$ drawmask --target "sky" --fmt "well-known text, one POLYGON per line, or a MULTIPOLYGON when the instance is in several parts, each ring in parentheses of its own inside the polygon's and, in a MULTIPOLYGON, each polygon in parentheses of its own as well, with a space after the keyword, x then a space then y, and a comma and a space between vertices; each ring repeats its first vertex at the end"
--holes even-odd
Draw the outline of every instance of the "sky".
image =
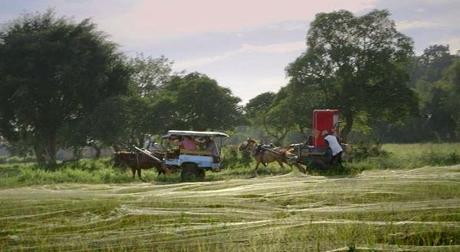
POLYGON ((309 25, 317 13, 345 9, 361 16, 374 9, 388 9, 399 31, 411 37, 414 41, 416 54, 421 54, 426 47, 435 44, 449 45, 452 53, 456 53, 460 48, 460 0, 286 0, 0 0, 0 25, 4 26, 11 20, 25 13, 42 12, 52 7, 57 15, 73 19, 76 23, 88 17, 98 25, 98 29, 105 32, 110 40, 116 42, 122 52, 129 56, 140 54, 145 56, 158 57, 162 55, 174 61, 174 71, 198 72, 203 73, 214 79, 222 86, 230 88, 235 96, 242 98, 242 105, 259 94, 269 91, 276 92, 288 82, 285 72, 285 67, 307 49, 305 40, 309 25))

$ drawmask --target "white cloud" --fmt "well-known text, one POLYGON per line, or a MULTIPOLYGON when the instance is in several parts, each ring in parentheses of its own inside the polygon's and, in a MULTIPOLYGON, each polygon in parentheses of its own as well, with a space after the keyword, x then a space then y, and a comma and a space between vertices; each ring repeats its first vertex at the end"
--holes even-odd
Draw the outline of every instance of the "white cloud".
POLYGON ((451 53, 456 54, 460 53, 460 37, 453 37, 449 38, 436 41, 435 44, 444 44, 442 45, 448 44, 450 49, 451 53))
POLYGON ((187 69, 194 68, 206 65, 225 60, 232 57, 243 54, 257 53, 262 54, 285 54, 295 52, 299 52, 303 51, 306 47, 304 41, 294 41, 296 42, 279 43, 275 44, 263 45, 258 45, 244 44, 238 49, 231 51, 223 52, 222 54, 206 57, 197 58, 193 59, 183 60, 176 61, 175 67, 179 69, 187 69))
POLYGON ((234 86, 232 90, 235 95, 241 98, 241 104, 245 104, 251 99, 262 93, 267 92, 278 92, 281 87, 287 85, 287 79, 282 76, 284 75, 273 75, 271 76, 266 76, 259 78, 251 78, 237 79, 233 80, 234 86))
MULTIPOLYGON (((199 33, 216 32, 235 32, 265 25, 295 20, 305 21, 312 20, 317 12, 329 12, 334 10, 345 9, 355 12, 366 10, 374 7, 376 0, 352 0, 348 1, 336 0, 324 0, 320 1, 306 0, 253 0, 249 1, 245 0, 196 0, 192 1, 186 0, 144 0, 133 2, 132 6, 121 11, 117 9, 113 12, 95 17, 102 28, 111 34, 119 41, 127 42, 138 41, 148 41, 154 39, 175 37, 199 33)), ((106 9, 115 9, 103 1, 100 5, 105 6, 106 9)), ((297 29, 297 27, 285 25, 284 29, 297 29)))
POLYGON ((420 29, 436 28, 444 26, 440 23, 430 21, 418 20, 403 20, 405 21, 400 21, 396 23, 398 31, 399 30, 403 30, 420 29))

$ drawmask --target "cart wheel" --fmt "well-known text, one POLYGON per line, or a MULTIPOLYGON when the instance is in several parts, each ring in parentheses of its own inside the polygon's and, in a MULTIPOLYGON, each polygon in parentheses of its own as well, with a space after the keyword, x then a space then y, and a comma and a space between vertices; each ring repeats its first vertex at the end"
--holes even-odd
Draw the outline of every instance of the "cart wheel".
POLYGON ((201 180, 202 179, 205 177, 205 173, 204 169, 199 168, 196 164, 191 163, 187 163, 182 165, 181 178, 182 181, 191 181, 199 179, 201 180))
POLYGON ((205 170, 200 168, 197 168, 197 174, 196 172, 197 178, 200 178, 198 179, 203 180, 205 177, 205 170))

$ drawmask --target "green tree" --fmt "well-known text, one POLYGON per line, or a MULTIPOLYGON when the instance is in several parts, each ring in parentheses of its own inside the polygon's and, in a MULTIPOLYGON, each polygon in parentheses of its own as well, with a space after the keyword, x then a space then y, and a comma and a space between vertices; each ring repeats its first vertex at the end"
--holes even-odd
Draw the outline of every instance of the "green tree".
POLYGON ((27 15, 15 21, 0 33, 0 133, 12 142, 24 139, 30 139, 38 161, 43 164, 51 165, 55 164, 55 153, 58 146, 58 132, 67 125, 76 125, 83 122, 100 102, 110 97, 126 93, 130 74, 129 68, 125 65, 121 56, 116 49, 116 45, 107 40, 104 34, 96 29, 96 25, 87 19, 77 24, 64 18, 56 18, 53 12, 49 11, 43 14, 27 15))
POLYGON ((428 82, 432 83, 439 80, 443 77, 443 73, 453 62, 455 56, 450 54, 449 45, 432 45, 424 50, 424 52, 421 56, 416 58, 416 71, 413 73, 412 80, 422 79, 428 82))
POLYGON ((270 108, 274 100, 275 100, 276 94, 272 92, 265 92, 261 94, 260 94, 253 98, 245 105, 244 110, 245 114, 248 119, 254 123, 258 123, 260 117, 264 117, 263 116, 270 108))
POLYGON ((425 49, 423 54, 417 58, 417 67, 413 79, 415 83, 415 90, 420 99, 419 106, 426 121, 427 128, 424 133, 428 139, 446 140, 452 138, 455 133, 455 120, 453 116, 456 112, 451 110, 449 101, 455 92, 446 72, 449 67, 454 61, 455 57, 449 53, 449 45, 432 45, 425 49))
POLYGON ((341 133, 345 138, 352 129, 356 116, 365 115, 369 118, 375 119, 400 120, 411 113, 416 113, 417 105, 416 95, 405 85, 409 78, 407 71, 413 53, 412 40, 395 29, 395 24, 389 17, 389 12, 385 10, 376 10, 357 18, 349 11, 342 10, 334 12, 317 14, 309 29, 307 36, 307 51, 288 66, 287 71, 291 79, 290 83, 295 86, 304 86, 304 92, 316 92, 326 102, 320 105, 340 109, 345 122, 345 126, 341 133))
POLYGON ((433 90, 434 93, 433 98, 430 104, 433 110, 430 122, 433 130, 436 134, 436 138, 443 140, 458 140, 460 135, 460 114, 459 110, 460 106, 460 61, 456 61, 448 67, 444 72, 441 80, 435 83, 433 90))
POLYGON ((103 146, 112 146, 115 150, 128 148, 133 145, 142 146, 144 142, 145 135, 151 133, 152 127, 151 123, 152 106, 150 100, 144 97, 134 96, 120 96, 105 100, 95 110, 90 118, 91 124, 88 128, 90 131, 88 135, 91 137, 93 147, 97 149, 103 146))
POLYGON ((150 57, 146 57, 141 54, 131 59, 130 59, 129 63, 133 70, 133 73, 131 77, 131 84, 135 94, 143 97, 146 96, 152 96, 158 93, 161 88, 165 83, 169 81, 172 75, 172 68, 173 62, 167 58, 163 56, 156 58, 150 57))
MULTIPOLYGON (((263 114, 262 122, 266 133, 274 139, 276 145, 281 145, 284 139, 287 135, 289 131, 293 129, 293 118, 295 117, 294 112, 291 108, 291 101, 284 99, 279 99, 276 103, 272 104, 267 112, 263 114)), ((278 94, 283 93, 281 90, 278 94)))
POLYGON ((111 146, 116 149, 124 149, 129 148, 133 145, 142 146, 147 135, 155 134, 158 135, 163 133, 178 122, 176 118, 177 112, 177 108, 176 97, 172 96, 172 93, 165 90, 166 84, 172 80, 172 66, 173 62, 163 56, 156 58, 138 55, 127 62, 133 72, 130 81, 130 91, 128 96, 118 97, 101 104, 96 110, 91 120, 93 122, 90 128, 91 129, 92 145, 96 150, 103 146, 111 146))
POLYGON ((170 108, 175 108, 175 111, 170 115, 170 119, 166 119, 163 123, 179 129, 201 130, 214 129, 224 130, 230 129, 238 124, 242 118, 242 108, 237 104, 241 101, 231 93, 230 89, 219 86, 215 80, 211 79, 205 75, 197 73, 191 73, 184 76, 175 76, 165 85, 164 90, 160 95, 170 98, 163 101, 156 106, 164 106, 168 104, 170 108))

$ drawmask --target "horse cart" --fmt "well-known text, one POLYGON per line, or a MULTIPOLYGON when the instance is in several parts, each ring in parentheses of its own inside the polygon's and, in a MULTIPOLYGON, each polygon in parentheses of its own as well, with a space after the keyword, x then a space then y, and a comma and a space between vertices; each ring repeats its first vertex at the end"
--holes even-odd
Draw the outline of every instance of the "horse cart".
MULTIPOLYGON (((326 169, 337 165, 341 165, 341 159, 331 163, 331 155, 329 151, 327 143, 324 139, 323 134, 326 132, 340 139, 339 124, 339 111, 334 109, 319 109, 313 111, 312 130, 312 135, 308 137, 307 141, 303 143, 290 144, 292 153, 296 154, 288 160, 292 163, 298 163, 306 166, 310 169, 326 169)), ((345 143, 340 143, 345 154, 349 147, 345 143)))
POLYGON ((219 171, 221 167, 221 147, 223 143, 223 138, 230 137, 226 134, 221 132, 203 131, 191 131, 169 130, 167 134, 163 136, 159 149, 154 152, 163 154, 161 156, 155 155, 153 151, 148 150, 135 147, 136 150, 146 155, 161 164, 162 169, 166 171, 180 171, 182 181, 197 179, 204 179, 206 171, 219 171))

